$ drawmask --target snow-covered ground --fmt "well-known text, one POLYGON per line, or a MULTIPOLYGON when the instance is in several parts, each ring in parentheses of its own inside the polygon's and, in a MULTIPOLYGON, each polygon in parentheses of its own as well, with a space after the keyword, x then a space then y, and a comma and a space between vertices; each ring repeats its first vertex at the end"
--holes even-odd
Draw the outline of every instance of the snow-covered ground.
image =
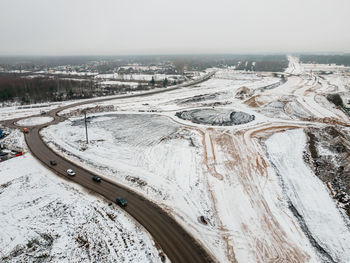
MULTIPOLYGON (((348 92, 347 74, 336 80, 329 76, 322 78, 316 74, 312 74, 294 57, 289 57, 290 63, 287 73, 291 73, 284 84, 279 78, 255 73, 238 72, 231 69, 219 69, 212 79, 197 85, 150 96, 127 98, 98 103, 94 103, 65 110, 63 114, 94 106, 108 106, 116 112, 102 113, 88 113, 89 144, 85 145, 85 133, 82 115, 42 130, 44 138, 54 150, 100 174, 133 189, 161 206, 201 243, 220 262, 346 262, 349 257, 349 225, 342 215, 323 184, 303 161, 303 152, 307 150, 303 127, 319 127, 327 125, 345 126, 350 122, 349 117, 324 98, 330 92, 348 92), (253 121, 240 125, 220 127, 194 123, 175 117, 176 112, 199 109, 213 109, 210 113, 231 110, 244 112, 257 117, 253 121), (201 224, 198 218, 202 215, 208 219, 208 225, 201 224)), ((219 113, 212 118, 222 118, 219 113)))
MULTIPOLYGON (((6 149, 14 149, 27 151, 27 146, 25 142, 23 132, 19 129, 13 129, 3 128, 4 133, 9 134, 3 138, 1 138, 0 142, 2 146, 6 149)), ((1 167, 0 170, 1 172, 1 167)))
MULTIPOLYGON (((239 107, 244 107, 239 99, 235 98, 237 91, 244 86, 253 91, 262 87, 270 85, 274 83, 278 83, 281 79, 270 76, 262 76, 254 73, 244 74, 235 71, 231 69, 227 69, 217 73, 213 78, 199 85, 196 85, 175 90, 164 93, 156 94, 151 97, 136 97, 132 99, 119 99, 114 101, 110 101, 98 103, 87 104, 78 108, 89 108, 98 105, 109 105, 112 103, 117 108, 123 111, 170 111, 175 111, 183 109, 206 106, 211 106, 211 104, 216 103, 229 106, 230 104, 239 105, 239 107), (210 97, 206 97, 209 93, 210 97)), ((70 108, 60 113, 63 114, 76 110, 76 108, 70 108)))
POLYGON ((140 84, 137 82, 126 82, 111 80, 106 80, 108 81, 103 81, 99 83, 102 85, 108 86, 117 85, 122 85, 136 87, 140 84))
POLYGON ((56 108, 62 106, 69 104, 69 102, 61 102, 63 103, 40 104, 21 106, 17 105, 11 106, 0 107, 0 121, 5 120, 6 120, 25 117, 39 114, 45 111, 45 112, 56 108))
POLYGON ((350 67, 342 65, 330 64, 309 64, 306 63, 302 64, 306 72, 310 72, 311 69, 313 72, 317 72, 321 71, 326 72, 336 72, 349 71, 350 69, 350 67))
POLYGON ((113 73, 111 74, 99 74, 95 76, 95 78, 100 79, 105 79, 114 80, 112 79, 119 80, 132 80, 147 81, 151 81, 153 76, 156 81, 160 81, 165 79, 166 78, 171 81, 180 79, 183 80, 183 77, 180 75, 176 75, 156 74, 123 74, 113 73))
POLYGON ((54 119, 51 117, 46 116, 44 117, 32 117, 24 119, 19 120, 19 121, 15 123, 20 126, 32 126, 39 125, 51 122, 54 119))
POLYGON ((52 126, 44 130, 43 134, 51 146, 58 151, 64 149, 66 156, 115 181, 136 189, 147 197, 159 204, 178 219, 189 231, 195 235, 220 262, 236 259, 240 262, 257 260, 263 262, 272 255, 288 259, 290 253, 294 253, 292 257, 299 260, 304 257, 315 259, 312 250, 300 228, 296 227, 291 215, 285 207, 281 216, 279 210, 280 202, 274 200, 280 195, 276 178, 269 183, 262 177, 244 161, 247 156, 239 160, 232 159, 231 151, 243 154, 242 146, 249 152, 249 145, 244 146, 244 139, 227 130, 218 133, 211 130, 187 127, 172 121, 168 117, 151 114, 111 114, 89 116, 89 131, 90 145, 85 145, 83 120, 79 118, 52 126), (198 220, 199 215, 205 215, 209 222, 208 226, 201 225, 198 220), (271 222, 263 222, 264 214, 270 217, 277 217, 271 222), (269 257, 260 256, 262 248, 270 251, 269 257), (266 206, 251 205, 251 202, 257 202, 256 197, 266 206), (285 233, 283 237, 279 237, 282 243, 275 243, 279 232, 285 233), (256 179, 248 179, 246 172, 259 177, 256 179), (270 234, 267 228, 276 228, 276 234, 270 234), (260 190, 261 185, 265 185, 265 191, 260 190), (253 193, 245 193, 250 187, 253 193), (249 230, 250 234, 244 233, 249 230))
POLYGON ((0 235, 0 262, 7 262, 136 262, 160 262, 159 256, 153 240, 146 231, 120 208, 99 196, 90 193, 78 185, 70 183, 58 177, 44 167, 28 153, 23 156, 14 158, 0 164, 0 223, 2 227, 0 235))
POLYGON ((324 261, 335 262, 349 262, 350 256, 350 232, 347 226, 350 222, 348 219, 344 218, 337 208, 335 201, 331 199, 328 188, 314 174, 310 168, 303 162, 303 152, 305 151, 306 137, 302 129, 297 129, 275 134, 266 141, 267 151, 270 159, 276 170, 281 178, 281 182, 286 200, 292 204, 301 222, 313 238, 312 242, 316 242, 319 247, 319 254, 324 261))
MULTIPOLYGON (((203 177, 201 166, 201 157, 198 153, 203 149, 198 148, 201 142, 197 140, 196 131, 184 130, 177 124, 167 118, 151 114, 144 115, 140 114, 113 114, 101 115, 94 118, 89 117, 89 136, 90 144, 86 147, 83 141, 84 132, 80 118, 72 122, 68 121, 48 128, 43 133, 52 146, 58 150, 62 148, 69 152, 68 156, 77 162, 81 162, 98 172, 103 174, 111 179, 123 184, 140 190, 145 196, 162 204, 166 209, 171 211, 191 225, 204 231, 203 239, 208 230, 202 226, 198 224, 198 217, 204 213, 209 218, 213 217, 210 207, 210 200, 208 196, 208 190, 203 177), (80 150, 83 145, 86 149, 84 155, 80 150), (70 140, 64 139, 68 133, 71 138, 70 140), (51 136, 56 133, 56 138, 51 136)), ((219 238, 214 235, 215 242, 220 242, 219 238)))
POLYGON ((289 74, 294 74, 298 75, 303 73, 304 69, 301 63, 299 63, 299 58, 292 56, 288 55, 289 64, 288 68, 284 71, 289 74))

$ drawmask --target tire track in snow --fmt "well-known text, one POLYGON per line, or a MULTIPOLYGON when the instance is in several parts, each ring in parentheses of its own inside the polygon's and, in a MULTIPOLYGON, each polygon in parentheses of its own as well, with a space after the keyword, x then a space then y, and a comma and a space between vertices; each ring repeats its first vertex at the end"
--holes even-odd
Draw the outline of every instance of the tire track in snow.
POLYGON ((308 227, 303 218, 290 200, 288 201, 289 207, 289 208, 295 217, 296 217, 301 228, 309 240, 312 245, 317 251, 321 256, 323 258, 328 262, 332 263, 336 263, 336 262, 316 240, 313 236, 311 232, 309 231, 308 227))
MULTIPOLYGON (((267 178, 267 163, 260 153, 261 149, 256 149, 256 145, 253 142, 246 144, 244 138, 245 133, 240 132, 229 134, 225 132, 220 132, 209 128, 206 132, 211 134, 207 137, 211 137, 217 150, 226 158, 220 160, 227 171, 223 174, 225 183, 236 185, 243 187, 244 195, 248 197, 256 219, 259 221, 252 224, 247 224, 245 220, 241 221, 241 227, 245 229, 244 231, 237 229, 245 233, 244 242, 248 242, 250 253, 254 253, 256 262, 292 262, 306 262, 310 257, 303 248, 296 245, 290 242, 288 236, 276 218, 263 194, 264 190, 260 182, 266 180, 261 177, 267 178), (264 233, 262 237, 257 234, 254 229, 257 225, 264 229, 264 233), (251 149, 252 145, 255 148, 251 149)), ((232 232, 223 237, 233 244, 234 249, 240 243, 236 239, 232 239, 232 232)), ((213 200, 218 200, 217 192, 213 191, 213 200)), ((218 216, 220 218, 220 210, 217 210, 218 216)), ((228 223, 220 221, 224 225, 228 223)), ((218 158, 218 151, 216 156, 218 158)), ((220 164, 216 163, 215 166, 220 164)))

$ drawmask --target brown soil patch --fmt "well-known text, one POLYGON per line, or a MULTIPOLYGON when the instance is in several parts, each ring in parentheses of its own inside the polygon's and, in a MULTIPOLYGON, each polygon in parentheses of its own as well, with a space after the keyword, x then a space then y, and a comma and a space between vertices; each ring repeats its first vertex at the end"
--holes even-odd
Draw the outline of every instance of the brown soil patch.
MULTIPOLYGON (((255 251, 256 258, 256 262, 308 262, 310 257, 302 248, 290 242, 288 236, 274 216, 270 209, 260 185, 257 179, 259 176, 268 177, 267 167, 269 166, 259 145, 256 138, 262 134, 272 133, 291 129, 300 128, 300 126, 294 125, 275 125, 277 126, 264 127, 252 131, 248 131, 249 145, 245 141, 247 137, 244 133, 228 134, 230 133, 212 130, 208 131, 211 139, 216 151, 220 151, 225 157, 223 164, 226 168, 227 174, 222 174, 223 178, 229 184, 238 183, 243 186, 244 192, 248 196, 256 214, 260 219, 260 228, 264 230, 264 236, 260 237, 255 234, 253 229, 257 226, 250 226, 246 224, 242 226, 247 234, 246 239, 253 245, 252 250, 255 251), (257 147, 251 150, 252 145, 257 147)), ((223 237, 227 245, 234 243, 234 239, 228 235, 223 237)), ((232 246, 231 245, 227 247, 227 254, 232 246)))

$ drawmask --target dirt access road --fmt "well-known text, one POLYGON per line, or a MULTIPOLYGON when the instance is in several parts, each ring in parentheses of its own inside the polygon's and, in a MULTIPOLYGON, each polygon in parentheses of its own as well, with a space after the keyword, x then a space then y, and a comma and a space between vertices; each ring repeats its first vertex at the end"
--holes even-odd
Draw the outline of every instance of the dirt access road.
MULTIPOLYGON (((157 243, 172 262, 182 262, 186 263, 205 262, 214 262, 213 257, 191 236, 169 215, 156 205, 142 196, 125 187, 100 176, 102 179, 102 183, 96 183, 91 179, 95 174, 83 168, 63 157, 58 155, 54 152, 45 144, 40 135, 40 130, 45 127, 61 122, 65 119, 56 114, 65 109, 91 103, 100 102, 108 100, 122 99, 141 96, 147 96, 180 88, 200 83, 207 80, 213 76, 216 72, 212 72, 200 79, 189 83, 170 88, 138 94, 105 98, 80 102, 52 110, 46 114, 54 118, 52 122, 45 124, 36 126, 28 127, 29 132, 25 134, 25 139, 29 149, 34 156, 46 166, 58 175, 83 186, 88 189, 101 195, 113 202, 120 196, 127 200, 128 206, 124 209, 128 213, 147 229, 157 243), (67 177, 66 170, 70 168, 76 172, 75 177, 67 177), (50 165, 50 160, 56 160, 57 165, 53 166, 50 165)), ((15 124, 18 120, 26 118, 19 118, 2 122, 3 125, 13 128, 19 128, 15 124)))

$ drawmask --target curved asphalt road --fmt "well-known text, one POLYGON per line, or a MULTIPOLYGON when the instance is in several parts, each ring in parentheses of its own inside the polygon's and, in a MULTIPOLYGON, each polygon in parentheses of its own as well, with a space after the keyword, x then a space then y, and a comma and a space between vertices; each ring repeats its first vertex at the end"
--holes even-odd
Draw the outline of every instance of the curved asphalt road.
MULTIPOLYGON (((129 205, 124 210, 135 218, 139 223, 145 227, 173 263, 180 262, 186 263, 207 262, 215 262, 207 251, 201 247, 199 243, 193 238, 171 217, 158 206, 129 189, 100 176, 102 179, 102 183, 96 183, 91 179, 95 174, 77 165, 65 158, 56 154, 45 144, 40 135, 40 130, 45 127, 62 121, 64 118, 57 116, 57 113, 62 110, 80 105, 109 100, 120 99, 142 96, 147 96, 176 89, 175 87, 162 90, 155 91, 139 94, 122 96, 117 98, 111 98, 99 99, 91 101, 80 102, 53 110, 48 113, 54 120, 49 123, 29 128, 29 133, 25 134, 25 139, 29 149, 35 157, 55 173, 83 186, 88 189, 97 193, 114 202, 116 197, 120 196, 126 199, 129 205), (69 167, 77 173, 74 177, 67 176, 66 171, 69 167), (53 166, 49 164, 50 160, 56 160, 57 165, 53 166)), ((14 122, 19 120, 19 119, 2 122, 5 126, 15 127, 14 122)), ((210 74, 207 78, 203 78, 202 82, 208 79, 214 74, 210 74)), ((190 85, 199 83, 197 82, 190 85)))

